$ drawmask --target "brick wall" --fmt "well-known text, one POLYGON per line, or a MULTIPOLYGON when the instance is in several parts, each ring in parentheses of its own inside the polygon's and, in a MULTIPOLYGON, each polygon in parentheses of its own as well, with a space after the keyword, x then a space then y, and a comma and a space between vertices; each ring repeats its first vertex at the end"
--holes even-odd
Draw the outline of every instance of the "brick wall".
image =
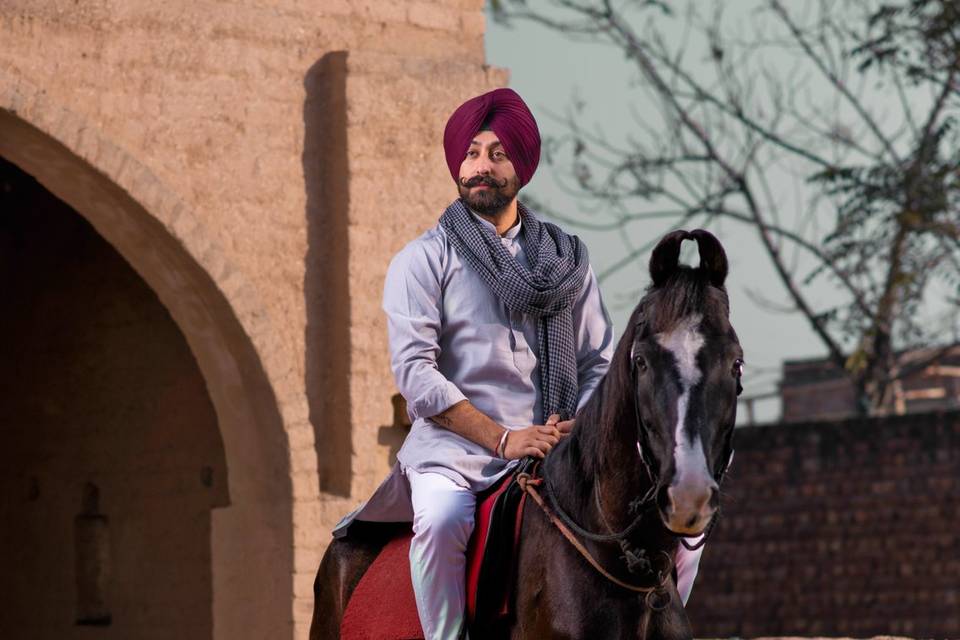
POLYGON ((932 413, 891 418, 739 429, 736 436, 736 458, 723 488, 723 518, 706 550, 688 610, 698 637, 785 635, 863 636, 889 634, 917 637, 960 637, 960 413, 932 413))

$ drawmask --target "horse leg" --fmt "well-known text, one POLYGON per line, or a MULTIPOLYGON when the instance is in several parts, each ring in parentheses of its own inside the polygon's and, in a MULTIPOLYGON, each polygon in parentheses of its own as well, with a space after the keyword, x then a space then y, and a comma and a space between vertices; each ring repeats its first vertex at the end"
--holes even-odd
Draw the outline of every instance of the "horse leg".
POLYGON ((341 623, 348 601, 361 578, 377 556, 384 545, 382 541, 346 538, 334 540, 329 546, 321 562, 314 584, 314 611, 309 636, 310 640, 339 640, 341 623))
POLYGON ((583 617, 578 598, 570 597, 570 592, 578 590, 582 582, 581 576, 567 570, 567 549, 562 545, 569 544, 562 539, 534 502, 528 500, 523 512, 513 595, 514 613, 508 636, 512 640, 543 640, 560 637, 570 638, 577 637, 575 633, 558 633, 558 626, 569 631, 576 628, 583 617))
POLYGON ((549 614, 543 601, 542 564, 543 560, 540 541, 541 532, 531 515, 531 510, 538 507, 528 499, 521 515, 521 532, 519 538, 519 547, 516 551, 514 581, 512 592, 514 615, 507 637, 511 640, 524 640, 537 637, 548 638, 546 624, 549 614))

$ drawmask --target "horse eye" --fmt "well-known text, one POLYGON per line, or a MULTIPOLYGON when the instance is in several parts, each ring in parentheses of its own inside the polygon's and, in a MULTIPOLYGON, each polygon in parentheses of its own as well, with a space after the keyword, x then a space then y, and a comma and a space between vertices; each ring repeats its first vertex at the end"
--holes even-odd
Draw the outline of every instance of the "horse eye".
POLYGON ((743 376, 744 368, 744 363, 743 359, 737 358, 734 363, 732 372, 734 376, 739 379, 743 376))
POLYGON ((636 367, 638 371, 642 373, 647 371, 648 366, 646 361, 643 357, 637 356, 634 361, 636 367))

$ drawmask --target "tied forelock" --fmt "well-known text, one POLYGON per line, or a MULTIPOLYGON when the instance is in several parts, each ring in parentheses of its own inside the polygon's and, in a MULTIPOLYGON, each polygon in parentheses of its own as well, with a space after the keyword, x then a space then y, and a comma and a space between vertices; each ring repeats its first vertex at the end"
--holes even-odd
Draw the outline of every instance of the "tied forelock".
POLYGON ((631 318, 631 324, 636 324, 635 329, 641 331, 643 336, 671 332, 687 318, 694 314, 701 314, 704 318, 728 321, 729 313, 729 300, 725 289, 715 286, 711 283, 707 274, 701 270, 681 265, 662 286, 650 286, 631 318))

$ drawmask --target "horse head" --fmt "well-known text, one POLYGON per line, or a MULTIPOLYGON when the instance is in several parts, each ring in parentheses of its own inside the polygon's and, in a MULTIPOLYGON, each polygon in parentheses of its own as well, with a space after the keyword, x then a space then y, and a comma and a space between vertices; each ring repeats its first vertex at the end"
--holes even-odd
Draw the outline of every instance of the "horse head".
POLYGON ((719 506, 719 482, 732 455, 732 437, 744 355, 729 318, 729 303, 724 284, 728 270, 727 256, 718 240, 706 230, 678 231, 665 236, 653 251, 649 267, 652 284, 633 313, 628 331, 633 336, 621 342, 620 349, 628 349, 630 376, 638 429, 637 449, 656 487, 656 502, 663 524, 673 533, 690 536, 703 532, 719 506), (682 241, 695 241, 699 247, 700 265, 695 268, 678 263, 682 241))

